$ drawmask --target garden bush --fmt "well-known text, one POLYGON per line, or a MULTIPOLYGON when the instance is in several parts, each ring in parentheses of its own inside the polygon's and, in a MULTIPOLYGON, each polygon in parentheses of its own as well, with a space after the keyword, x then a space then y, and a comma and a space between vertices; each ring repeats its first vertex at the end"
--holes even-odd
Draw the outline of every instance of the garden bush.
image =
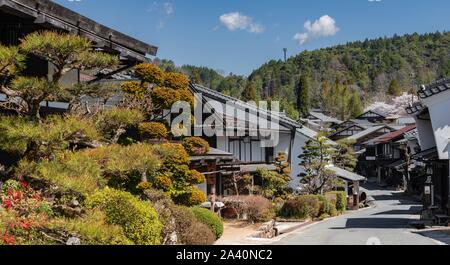
POLYGON ((172 197, 175 203, 186 206, 190 207, 193 206, 197 206, 203 203, 207 200, 205 193, 198 188, 199 187, 192 187, 188 188, 187 191, 182 192, 178 193, 174 193, 172 197))
POLYGON ((290 200, 286 201, 281 210, 280 209, 280 214, 282 217, 289 218, 305 219, 308 218, 315 218, 319 217, 321 206, 320 200, 318 196, 314 195, 303 195, 290 200))
POLYGON ((174 206, 172 209, 172 214, 175 220, 176 225, 176 229, 179 243, 187 245, 210 245, 214 243, 216 239, 216 237, 208 225, 204 224, 197 220, 191 209, 186 207, 180 206, 174 206))
POLYGON ((143 139, 148 139, 152 140, 154 139, 158 140, 160 139, 164 139, 168 136, 168 132, 166 126, 163 124, 159 122, 146 122, 139 124, 138 129, 139 133, 143 139))
POLYGON ((189 85, 189 80, 187 76, 183 74, 179 73, 171 72, 167 72, 166 74, 165 72, 163 86, 171 88, 176 90, 187 89, 189 85))
POLYGON ((234 210, 237 214, 239 219, 245 218, 249 221, 254 223, 259 222, 265 222, 271 220, 275 215, 274 207, 271 201, 262 196, 230 196, 222 199, 226 206, 234 210))
POLYGON ((188 138, 184 138, 182 143, 184 147, 191 156, 199 155, 203 155, 210 151, 210 147, 209 143, 205 140, 199 137, 186 137, 188 138))
POLYGON ((155 64, 143 63, 138 65, 135 68, 135 73, 142 81, 157 85, 162 85, 164 81, 165 77, 165 73, 155 64))
POLYGON ((332 217, 337 215, 337 212, 335 204, 333 201, 328 200, 326 196, 322 195, 318 195, 318 196, 320 203, 320 208, 318 216, 320 218, 332 217))
POLYGON ((334 202, 335 202, 336 210, 341 213, 346 211, 347 209, 347 197, 345 192, 341 191, 334 191, 326 194, 327 197, 331 197, 334 202))
POLYGON ((210 210, 198 207, 193 207, 192 210, 197 220, 209 226, 211 230, 212 230, 216 237, 216 239, 219 239, 223 234, 224 228, 222 219, 216 214, 211 211, 210 210))
POLYGON ((57 230, 65 230, 71 233, 74 233, 80 237, 82 245, 130 245, 134 243, 124 235, 123 228, 117 225, 109 224, 106 222, 107 218, 104 212, 97 210, 89 210, 83 218, 68 219, 68 218, 53 220, 47 227, 48 229, 57 230))
POLYGON ((107 188, 89 197, 87 201, 87 205, 93 208, 98 208, 105 212, 108 223, 121 226, 126 237, 131 240, 136 244, 141 245, 156 245, 160 244, 160 240, 162 225, 158 218, 157 214, 150 204, 140 200, 129 193, 108 188, 107 188))

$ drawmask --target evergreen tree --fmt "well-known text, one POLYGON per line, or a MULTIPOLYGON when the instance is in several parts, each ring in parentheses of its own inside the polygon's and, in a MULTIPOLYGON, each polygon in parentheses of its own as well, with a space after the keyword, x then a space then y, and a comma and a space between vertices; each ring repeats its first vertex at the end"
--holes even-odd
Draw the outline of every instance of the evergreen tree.
POLYGON ((297 98, 297 107, 299 111, 301 116, 305 117, 309 114, 310 104, 309 90, 310 86, 308 78, 305 74, 302 74, 299 79, 299 81, 297 85, 297 92, 296 90, 297 98))
POLYGON ((299 165, 303 168, 305 173, 300 174, 302 187, 301 188, 304 193, 311 194, 322 194, 332 188, 334 176, 334 172, 328 168, 332 161, 333 150, 329 144, 327 143, 328 139, 322 136, 316 136, 315 138, 307 142, 303 148, 304 152, 299 157, 301 161, 299 165))
POLYGON ((244 101, 255 101, 256 103, 257 97, 257 92, 256 87, 253 82, 247 82, 242 93, 241 99, 244 101))
POLYGON ((279 152, 275 160, 276 161, 275 164, 277 173, 283 175, 288 175, 291 173, 290 164, 291 163, 287 162, 286 153, 282 152, 279 152))
POLYGON ((361 101, 361 97, 358 91, 354 91, 352 94, 352 96, 350 99, 349 107, 350 111, 350 116, 354 118, 359 116, 360 115, 364 112, 363 106, 361 101))
POLYGON ((389 95, 396 96, 400 96, 402 94, 402 90, 397 80, 393 79, 395 80, 392 80, 389 86, 388 93, 389 95))
POLYGON ((355 169, 357 162, 356 154, 355 154, 353 146, 354 146, 355 142, 354 140, 350 140, 344 139, 340 141, 339 140, 335 151, 334 152, 333 157, 333 161, 334 165, 343 169, 353 172, 355 169))

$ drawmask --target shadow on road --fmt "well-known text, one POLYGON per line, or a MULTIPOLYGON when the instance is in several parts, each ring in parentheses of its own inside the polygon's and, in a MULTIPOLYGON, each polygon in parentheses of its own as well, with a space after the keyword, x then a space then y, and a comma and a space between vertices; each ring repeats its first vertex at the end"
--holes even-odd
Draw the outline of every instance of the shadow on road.
POLYGON ((372 215, 415 215, 420 214, 423 208, 422 206, 411 206, 409 209, 405 210, 392 210, 381 212, 379 212, 372 215))
POLYGON ((409 224, 413 219, 401 218, 353 218, 347 220, 345 227, 335 227, 330 229, 358 229, 356 228, 363 229, 390 229, 409 228, 409 224))

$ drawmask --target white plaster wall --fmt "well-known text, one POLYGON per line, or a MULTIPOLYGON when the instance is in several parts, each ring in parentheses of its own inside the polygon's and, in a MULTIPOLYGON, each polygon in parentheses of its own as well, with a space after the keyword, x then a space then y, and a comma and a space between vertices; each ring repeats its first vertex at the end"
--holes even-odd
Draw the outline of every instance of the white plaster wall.
POLYGON ((419 144, 422 150, 427 150, 436 146, 436 143, 434 137, 434 133, 431 121, 421 120, 416 117, 415 117, 417 129, 418 129, 419 137, 419 144))
POLYGON ((292 154, 292 160, 291 167, 292 165, 291 180, 290 187, 294 189, 298 188, 300 183, 300 179, 298 176, 304 171, 299 165, 300 162, 299 155, 303 153, 303 148, 309 139, 301 133, 297 132, 296 135, 294 142, 292 154))
POLYGON ((432 126, 434 133, 434 137, 438 151, 439 157, 442 160, 448 160, 450 156, 449 154, 450 150, 450 90, 441 93, 424 100, 424 103, 428 106, 432 122, 432 126))

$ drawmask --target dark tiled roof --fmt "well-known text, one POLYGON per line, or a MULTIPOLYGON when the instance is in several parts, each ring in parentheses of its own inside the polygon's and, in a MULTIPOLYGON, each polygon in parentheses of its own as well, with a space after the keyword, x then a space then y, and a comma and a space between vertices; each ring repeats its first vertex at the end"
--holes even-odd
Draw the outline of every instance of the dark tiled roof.
POLYGON ((399 130, 383 135, 374 139, 370 141, 373 144, 380 144, 387 143, 394 140, 399 137, 404 135, 404 134, 413 130, 416 129, 416 125, 414 124, 415 125, 410 125, 403 128, 399 130))
POLYGON ((41 23, 47 23, 53 27, 84 36, 96 43, 99 48, 111 49, 119 51, 122 56, 132 58, 141 61, 146 61, 145 55, 148 54, 155 56, 157 52, 158 48, 136 39, 98 23, 71 10, 49 0, 0 0, 0 9, 8 12, 12 12, 35 19, 41 23))
POLYGON ((219 92, 203 86, 196 84, 190 84, 190 88, 193 93, 200 93, 220 102, 224 103, 228 102, 232 102, 237 105, 253 110, 268 116, 275 115, 279 120, 281 125, 286 126, 290 128, 302 128, 303 126, 298 122, 283 115, 278 115, 273 112, 268 111, 257 107, 240 100, 223 94, 219 92))
POLYGON ((365 115, 369 113, 374 113, 374 114, 383 118, 386 118, 388 115, 387 114, 382 112, 378 110, 370 110, 366 111, 366 112, 362 114, 358 117, 357 118, 363 117, 365 115))
POLYGON ((419 97, 424 99, 440 93, 450 89, 450 78, 445 78, 447 79, 441 79, 434 82, 426 86, 425 85, 421 86, 421 88, 418 92, 419 97))
POLYGON ((422 112, 425 108, 426 110, 426 106, 424 106, 420 101, 416 102, 410 106, 406 108, 406 110, 409 115, 413 115, 422 112))

